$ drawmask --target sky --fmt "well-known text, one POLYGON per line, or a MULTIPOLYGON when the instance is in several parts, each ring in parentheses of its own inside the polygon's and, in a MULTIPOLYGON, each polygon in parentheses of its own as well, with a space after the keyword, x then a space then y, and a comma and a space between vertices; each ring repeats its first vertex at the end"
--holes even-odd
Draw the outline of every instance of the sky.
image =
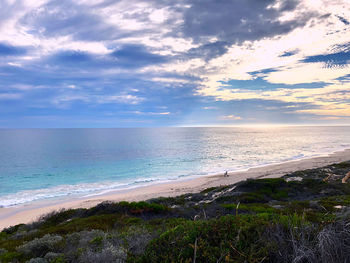
POLYGON ((282 124, 289 125, 350 125, 350 0, 179 0, 175 1, 155 0, 54 0, 0 0, 0 128, 115 127, 268 125, 282 124))

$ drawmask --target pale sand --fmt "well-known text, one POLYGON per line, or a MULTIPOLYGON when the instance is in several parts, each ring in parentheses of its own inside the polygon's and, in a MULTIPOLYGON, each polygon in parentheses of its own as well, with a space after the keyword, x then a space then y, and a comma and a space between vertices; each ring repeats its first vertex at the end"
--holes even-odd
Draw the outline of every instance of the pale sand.
POLYGON ((0 230, 6 227, 22 223, 28 223, 37 219, 41 215, 56 210, 64 208, 86 208, 91 207, 103 201, 109 200, 112 201, 139 201, 162 196, 167 197, 176 196, 181 194, 198 192, 206 188, 216 186, 232 184, 250 178, 279 177, 295 171, 322 167, 327 165, 344 161, 350 160, 350 149, 333 153, 327 156, 318 157, 264 166, 262 167, 252 168, 247 171, 229 173, 229 177, 224 177, 223 174, 210 176, 200 177, 195 179, 158 184, 151 185, 127 190, 111 192, 107 194, 92 197, 54 200, 39 201, 24 205, 20 205, 8 208, 0 208, 0 230))

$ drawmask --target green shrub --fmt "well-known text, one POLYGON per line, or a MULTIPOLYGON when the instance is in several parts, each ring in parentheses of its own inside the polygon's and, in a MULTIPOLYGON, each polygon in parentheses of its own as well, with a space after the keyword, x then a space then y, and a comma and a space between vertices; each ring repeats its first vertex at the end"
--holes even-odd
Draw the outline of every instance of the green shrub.
POLYGON ((48 252, 44 257, 45 260, 47 260, 47 262, 54 263, 65 262, 63 253, 60 253, 48 252))
POLYGON ((350 168, 350 162, 342 162, 340 163, 334 164, 331 166, 337 167, 335 168, 340 168, 345 169, 346 168, 350 168))
POLYGON ((202 192, 199 192, 203 194, 208 193, 214 190, 218 189, 218 187, 211 187, 207 188, 201 191, 202 192))
POLYGON ((4 254, 4 253, 8 252, 6 249, 2 248, 0 248, 0 255, 4 254))
POLYGON ((122 247, 123 241, 118 233, 114 232, 109 232, 107 233, 100 230, 92 230, 90 231, 82 231, 67 235, 65 245, 64 251, 65 259, 70 262, 125 262, 127 251, 122 247))
POLYGON ((256 203, 250 203, 248 204, 240 204, 237 209, 237 204, 223 204, 221 205, 222 207, 236 211, 236 208, 238 211, 239 212, 245 212, 264 213, 273 213, 277 211, 278 210, 266 204, 256 203))
POLYGON ((1 231, 9 235, 10 235, 18 231, 18 229, 25 227, 24 228, 27 226, 24 224, 20 224, 13 226, 12 226, 4 229, 1 231))
POLYGON ((36 258, 32 258, 27 262, 30 263, 48 263, 48 261, 47 260, 43 258, 38 257, 36 258))
POLYGON ((253 260, 262 261, 268 254, 266 243, 260 238, 264 230, 264 225, 269 224, 265 218, 257 217, 245 217, 225 216, 218 219, 214 219, 206 221, 190 221, 176 227, 166 232, 156 239, 151 242, 145 253, 144 262, 192 262, 194 254, 194 247, 196 246, 197 253, 196 262, 216 262, 225 258, 229 262, 240 262, 253 260))
POLYGON ((126 208, 133 214, 138 214, 150 212, 157 213, 166 212, 170 209, 169 208, 163 205, 154 203, 150 203, 142 201, 143 202, 130 202, 132 203, 126 202, 121 202, 118 204, 122 207, 126 208))
POLYGON ((256 203, 260 202, 262 203, 267 201, 267 199, 264 194, 257 192, 247 192, 249 193, 245 193, 239 196, 239 199, 241 203, 256 203))
POLYGON ((17 251, 26 255, 34 256, 38 257, 42 257, 48 252, 55 252, 59 250, 59 245, 63 239, 61 236, 57 235, 48 235, 50 234, 46 235, 41 238, 35 238, 35 239, 25 243, 17 248, 17 251))
POLYGON ((140 226, 142 227, 140 227, 133 226, 129 228, 125 237, 126 244, 129 252, 130 253, 138 256, 143 254, 146 247, 153 237, 152 233, 146 229, 147 228, 140 226))
POLYGON ((110 215, 97 215, 84 218, 75 218, 68 222, 67 222, 45 229, 45 232, 51 233, 66 234, 85 230, 100 229, 105 231, 109 229, 114 228, 113 227, 120 217, 112 214, 110 215))
POLYGON ((17 252, 5 252, 0 255, 0 262, 4 263, 11 262, 16 262, 20 257, 21 259, 22 254, 17 252))
POLYGON ((48 227, 55 226, 70 219, 75 215, 79 213, 76 212, 80 210, 81 209, 75 209, 77 210, 71 209, 67 210, 63 209, 60 210, 51 212, 40 217, 38 221, 32 224, 37 225, 39 226, 37 227, 48 227))

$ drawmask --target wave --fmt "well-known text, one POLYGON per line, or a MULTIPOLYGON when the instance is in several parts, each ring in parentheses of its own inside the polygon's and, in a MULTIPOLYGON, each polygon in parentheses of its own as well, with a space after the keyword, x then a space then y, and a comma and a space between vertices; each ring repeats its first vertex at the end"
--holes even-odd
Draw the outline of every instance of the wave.
POLYGON ((23 204, 35 201, 54 198, 66 197, 70 196, 79 197, 86 197, 99 195, 107 193, 113 191, 130 189, 155 183, 167 182, 179 179, 181 176, 176 177, 160 178, 139 178, 133 181, 121 183, 119 182, 112 182, 108 181, 92 183, 85 183, 73 185, 60 185, 53 187, 33 190, 29 190, 21 191, 16 193, 3 196, 0 197, 0 207, 9 207, 23 204))
MULTIPOLYGON (((83 183, 72 185, 65 184, 47 188, 32 190, 26 190, 11 194, 0 196, 0 207, 9 207, 24 204, 35 201, 58 198, 72 197, 90 197, 105 194, 113 191, 126 190, 143 186, 145 186, 157 183, 163 183, 178 180, 182 180, 211 175, 218 174, 223 172, 222 166, 218 165, 215 170, 211 169, 206 171, 188 171, 185 175, 184 173, 172 176, 139 178, 136 178, 121 182, 106 181, 90 183, 83 183)), ((277 158, 273 161, 263 161, 252 163, 242 163, 238 164, 233 167, 225 167, 230 172, 245 171, 251 168, 286 162, 295 160, 299 160, 329 154, 329 148, 323 152, 306 152, 297 154, 288 158, 277 158)), ((348 144, 338 149, 332 149, 334 152, 348 148, 350 145, 348 144)))

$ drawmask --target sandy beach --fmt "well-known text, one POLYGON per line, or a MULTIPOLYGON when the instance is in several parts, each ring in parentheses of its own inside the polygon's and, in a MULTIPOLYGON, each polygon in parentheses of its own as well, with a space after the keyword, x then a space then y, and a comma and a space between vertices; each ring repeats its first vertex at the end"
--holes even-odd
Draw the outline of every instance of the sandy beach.
POLYGON ((327 156, 323 156, 286 162, 277 164, 273 164, 260 167, 252 168, 246 171, 236 172, 230 172, 228 177, 225 177, 221 174, 167 183, 157 184, 131 189, 112 192, 92 197, 78 198, 68 198, 53 200, 37 201, 22 205, 15 206, 7 208, 0 208, 0 229, 22 223, 28 223, 34 221, 43 214, 59 209, 80 208, 78 207, 86 208, 91 207, 103 201, 136 201, 145 200, 158 197, 169 197, 189 193, 198 192, 206 188, 223 185, 233 184, 248 178, 256 178, 279 177, 291 172, 308 169, 317 168, 331 164, 340 162, 350 160, 350 149, 333 153, 327 156))

